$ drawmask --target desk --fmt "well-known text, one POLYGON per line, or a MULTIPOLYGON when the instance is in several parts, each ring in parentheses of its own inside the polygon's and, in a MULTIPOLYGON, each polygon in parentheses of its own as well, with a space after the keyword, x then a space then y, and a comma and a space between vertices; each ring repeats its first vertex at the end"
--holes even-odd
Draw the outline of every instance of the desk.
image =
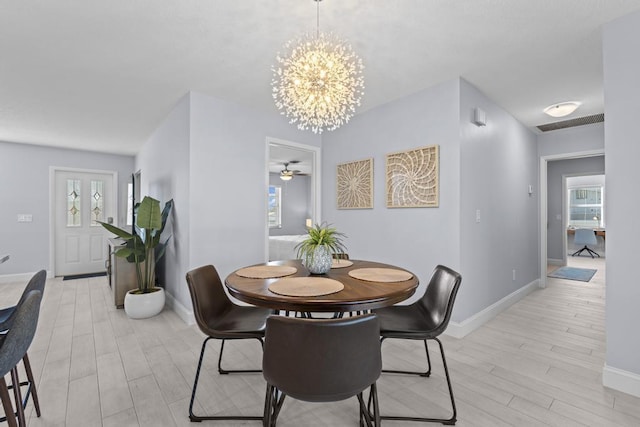
MULTIPOLYGON (((349 267, 333 269, 328 273, 317 277, 325 277, 339 281, 344 285, 344 289, 332 294, 314 297, 292 297, 275 294, 268 289, 269 285, 279 279, 255 279, 241 277, 233 272, 225 279, 225 283, 231 295, 241 301, 258 306, 279 310, 302 312, 343 312, 369 310, 389 306, 407 299, 414 293, 420 282, 414 273, 411 279, 401 282, 384 283, 376 282, 369 282, 353 278, 347 274, 351 269, 364 268, 389 268, 405 270, 399 267, 375 262, 353 260, 353 265, 349 267)), ((265 265, 277 265, 292 266, 296 268, 297 272, 289 277, 302 277, 311 275, 303 265, 300 260, 271 261, 265 265)))
MULTIPOLYGON (((594 232, 596 236, 600 236, 604 239, 606 238, 606 234, 605 229, 594 229, 594 232)), ((575 229, 567 229, 567 233, 570 235, 574 235, 575 233, 575 229)))

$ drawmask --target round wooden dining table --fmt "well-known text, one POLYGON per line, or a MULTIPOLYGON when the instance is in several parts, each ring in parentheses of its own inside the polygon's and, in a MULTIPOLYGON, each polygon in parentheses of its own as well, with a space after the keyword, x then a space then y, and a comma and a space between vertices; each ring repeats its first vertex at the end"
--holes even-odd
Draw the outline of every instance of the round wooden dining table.
POLYGON ((370 261, 350 260, 353 264, 347 267, 333 268, 327 273, 322 275, 311 275, 306 267, 298 260, 285 260, 259 264, 251 267, 264 266, 287 266, 296 268, 295 273, 285 276, 289 278, 300 277, 328 278, 339 282, 344 286, 342 290, 325 295, 317 296, 291 296, 278 294, 269 290, 269 286, 284 277, 272 278, 253 278, 243 277, 237 274, 241 269, 235 271, 226 277, 225 284, 231 295, 241 301, 258 306, 278 310, 298 312, 351 312, 375 309, 392 305, 405 300, 415 293, 419 283, 418 277, 414 274, 396 266, 370 261), (350 276, 348 272, 357 269, 377 269, 392 270, 396 271, 400 270, 411 278, 400 281, 376 281, 375 277, 364 280, 350 276))

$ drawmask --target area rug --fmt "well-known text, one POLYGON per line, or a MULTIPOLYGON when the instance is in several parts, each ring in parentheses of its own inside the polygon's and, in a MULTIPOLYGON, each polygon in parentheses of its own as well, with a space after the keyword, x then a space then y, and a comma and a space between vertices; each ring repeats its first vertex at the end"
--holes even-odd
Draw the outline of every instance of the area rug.
POLYGON ((548 273, 548 277, 580 281, 589 282, 597 270, 595 269, 590 269, 570 267, 561 267, 549 274, 548 273))
POLYGON ((95 272, 97 273, 80 274, 63 276, 63 281, 70 280, 95 277, 106 276, 106 272, 95 272))

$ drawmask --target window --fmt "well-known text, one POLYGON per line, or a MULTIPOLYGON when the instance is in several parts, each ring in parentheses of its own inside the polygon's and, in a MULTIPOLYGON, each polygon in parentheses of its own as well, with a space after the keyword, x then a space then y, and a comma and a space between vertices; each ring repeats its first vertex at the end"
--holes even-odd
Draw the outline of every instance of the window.
POLYGON ((581 187, 569 188, 569 227, 582 228, 597 228, 604 227, 604 208, 603 201, 604 195, 603 187, 599 186, 591 186, 587 187, 581 187))
POLYGON ((282 228, 281 211, 281 186, 275 186, 269 185, 268 196, 268 224, 269 228, 282 228))

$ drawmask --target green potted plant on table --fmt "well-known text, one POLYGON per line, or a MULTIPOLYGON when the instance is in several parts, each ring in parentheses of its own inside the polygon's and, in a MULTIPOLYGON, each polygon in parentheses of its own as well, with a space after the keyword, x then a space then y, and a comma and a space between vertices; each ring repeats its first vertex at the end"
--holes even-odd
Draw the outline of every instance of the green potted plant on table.
POLYGON ((297 257, 301 259, 303 264, 308 268, 311 274, 324 274, 331 270, 333 255, 336 254, 346 253, 346 248, 341 240, 347 236, 326 224, 325 222, 308 228, 308 237, 297 245, 296 244, 297 257))
POLYGON ((165 254, 168 239, 161 243, 161 236, 173 205, 173 199, 167 202, 161 212, 160 207, 160 202, 153 198, 146 196, 136 207, 135 233, 131 233, 107 223, 101 222, 103 227, 125 241, 125 245, 115 252, 116 256, 122 257, 135 264, 136 270, 137 288, 126 293, 124 304, 125 311, 130 318, 145 318, 154 316, 160 312, 164 306, 165 300, 164 288, 156 287, 156 275, 155 266, 157 261, 165 254))

